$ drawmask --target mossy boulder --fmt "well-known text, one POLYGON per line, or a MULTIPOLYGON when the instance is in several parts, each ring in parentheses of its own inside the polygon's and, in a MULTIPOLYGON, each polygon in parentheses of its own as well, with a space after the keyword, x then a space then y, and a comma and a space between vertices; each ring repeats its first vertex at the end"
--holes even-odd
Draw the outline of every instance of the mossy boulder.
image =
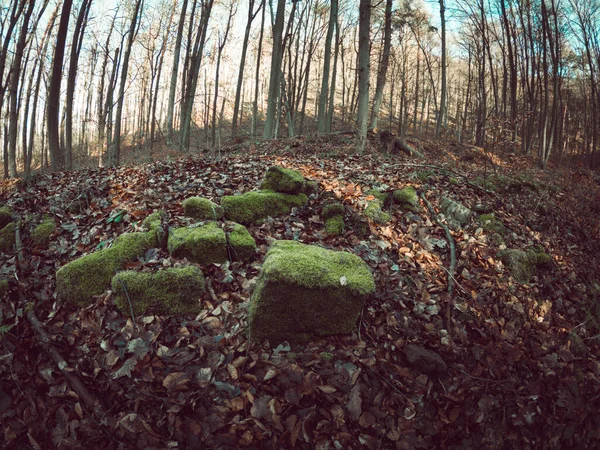
POLYGON ((387 223, 391 221, 391 215, 388 213, 383 211, 384 202, 376 198, 367 202, 368 204, 364 211, 364 215, 379 224, 383 224, 387 223))
POLYGON ((338 214, 327 218, 325 222, 325 227, 326 233, 330 236, 338 236, 344 233, 345 225, 343 216, 338 214))
POLYGON ((123 271, 116 274, 112 279, 112 291, 116 294, 115 303, 120 310, 129 315, 132 307, 135 315, 148 313, 171 314, 197 313, 202 309, 198 300, 205 287, 205 280, 200 268, 193 266, 186 267, 163 269, 153 273, 149 272, 123 271))
POLYGON ((441 203, 441 209, 448 223, 449 227, 455 230, 461 229, 464 224, 468 221, 472 214, 471 210, 460 203, 454 201, 448 198, 444 197, 441 203))
POLYGON ((305 342, 315 337, 353 332, 365 300, 376 291, 373 277, 366 263, 357 256, 346 252, 331 251, 317 246, 301 244, 295 241, 276 241, 269 249, 255 288, 250 300, 249 321, 251 338, 256 340, 269 339, 272 344, 284 341, 295 342, 305 342))
POLYGON ((497 233, 502 236, 507 233, 507 229, 499 219, 493 214, 482 214, 477 217, 477 221, 480 225, 483 230, 489 232, 493 233, 497 233))
POLYGON ((543 252, 541 247, 533 247, 527 250, 509 249, 500 251, 497 255, 500 259, 509 269, 516 282, 523 283, 528 283, 535 273, 538 267, 551 263, 551 257, 547 253, 543 252))
POLYGON ((272 166, 267 171, 265 178, 262 183, 261 188, 263 190, 271 190, 277 192, 291 194, 297 194, 301 193, 304 187, 305 180, 301 172, 297 170, 287 169, 277 166, 272 166))
POLYGON ((12 211, 7 206, 4 206, 0 207, 0 229, 4 228, 7 225, 12 221, 12 211))
POLYGON ((142 223, 142 227, 148 230, 155 230, 162 227, 162 221, 166 214, 163 210, 153 212, 153 213, 146 217, 146 219, 142 223))
POLYGON ((231 196, 224 196, 221 201, 227 219, 231 221, 243 224, 249 224, 268 217, 277 217, 289 213, 292 208, 304 206, 308 201, 306 194, 285 194, 268 190, 261 190, 248 192, 244 194, 231 196))
POLYGON ((15 244, 15 234, 16 228, 15 223, 11 222, 6 225, 0 230, 0 252, 11 253, 15 244))
POLYGON ((186 258, 190 261, 202 264, 206 264, 215 263, 219 264, 227 261, 227 243, 225 233, 217 222, 209 222, 203 225, 195 227, 186 227, 175 229, 169 234, 168 243, 168 249, 172 256, 182 258, 186 258))
POLYGON ((31 233, 31 237, 34 244, 40 246, 47 245, 49 241, 51 236, 54 232, 56 227, 54 220, 49 217, 45 217, 43 221, 34 228, 31 233))
POLYGON ((186 199, 182 203, 182 205, 185 215, 200 221, 205 220, 218 220, 222 218, 224 213, 223 207, 215 203, 208 199, 200 197, 191 197, 186 199))
POLYGON ((323 219, 327 219, 331 217, 338 216, 343 216, 345 212, 344 204, 337 202, 333 202, 326 205, 323 209, 321 215, 323 219))
POLYGON ((254 239, 246 227, 237 223, 230 222, 226 224, 227 242, 231 259, 235 261, 247 261, 253 258, 257 247, 254 239))
POLYGON ((383 192, 377 189, 370 189, 364 192, 368 196, 372 196, 384 203, 388 200, 390 196, 389 192, 383 192))
POLYGON ((413 186, 407 186, 409 187, 393 191, 393 197, 394 203, 398 205, 402 209, 412 211, 418 211, 419 202, 419 198, 416 191, 413 186))
POLYGON ((118 237, 111 247, 83 256, 67 264, 59 269, 56 274, 56 291, 58 297, 83 307, 89 305, 92 301, 94 296, 102 294, 108 287, 114 274, 123 269, 127 263, 133 262, 144 255, 146 251, 157 246, 156 233, 152 231, 150 232, 126 233, 118 237))
POLYGON ((302 193, 303 193, 308 196, 317 194, 319 189, 319 185, 318 182, 310 180, 306 180, 304 184, 302 191, 302 193))

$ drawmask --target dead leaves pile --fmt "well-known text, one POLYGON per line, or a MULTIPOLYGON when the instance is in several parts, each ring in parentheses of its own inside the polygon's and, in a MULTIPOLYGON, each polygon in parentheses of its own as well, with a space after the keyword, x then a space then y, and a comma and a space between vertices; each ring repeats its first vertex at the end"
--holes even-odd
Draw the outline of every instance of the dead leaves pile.
MULTIPOLYGON (((375 156, 317 155, 317 151, 333 152, 346 148, 343 141, 315 146, 300 140, 289 153, 281 143, 265 144, 250 155, 229 158, 217 163, 192 159, 102 170, 38 176, 30 183, 3 187, 2 198, 27 223, 49 213, 60 223, 49 248, 34 247, 26 224, 23 239, 27 259, 18 276, 14 254, 2 258, 1 277, 11 277, 9 294, 0 307, 2 324, 11 326, 2 336, 0 415, 5 445, 12 448, 147 448, 399 448, 554 448, 598 446, 600 369, 599 356, 600 308, 592 301, 595 242, 582 232, 592 222, 594 210, 583 201, 599 189, 586 177, 574 188, 561 187, 560 194, 544 199, 554 216, 533 212, 541 194, 530 190, 494 198, 438 172, 420 178, 418 168, 375 156), (54 300, 54 273, 62 264, 110 243, 119 233, 136 228, 151 211, 165 207, 173 224, 185 223, 179 202, 191 195, 213 198, 257 188, 266 168, 273 163, 299 169, 344 203, 349 214, 363 210, 368 199, 364 192, 373 187, 386 191, 412 185, 437 206, 442 195, 451 196, 469 206, 486 203, 508 227, 507 246, 541 244, 555 258, 528 286, 516 285, 495 256, 499 246, 473 223, 455 234, 458 260, 454 298, 447 297, 448 250, 443 231, 424 206, 419 213, 404 213, 391 206, 392 222, 381 226, 369 222, 366 235, 350 227, 342 237, 327 238, 319 214, 323 204, 318 197, 288 216, 250 227, 261 253, 252 264, 230 263, 203 268, 211 287, 200 299, 204 310, 196 317, 175 318, 147 315, 134 322, 119 315, 108 292, 83 311, 54 300), (303 347, 249 343, 246 330, 248 299, 266 251, 273 239, 295 239, 354 252, 365 260, 376 277, 377 294, 364 308, 356 334, 320 340, 303 347), (101 416, 89 412, 42 349, 24 315, 33 307, 73 372, 102 404, 105 414, 101 416), (401 349, 411 342, 438 352, 449 366, 446 374, 425 374, 410 367, 401 349)), ((482 169, 473 165, 454 165, 461 155, 446 156, 435 147, 436 165, 445 165, 474 179, 482 169)), ((168 266, 178 263, 158 250, 135 264, 136 268, 168 266)))

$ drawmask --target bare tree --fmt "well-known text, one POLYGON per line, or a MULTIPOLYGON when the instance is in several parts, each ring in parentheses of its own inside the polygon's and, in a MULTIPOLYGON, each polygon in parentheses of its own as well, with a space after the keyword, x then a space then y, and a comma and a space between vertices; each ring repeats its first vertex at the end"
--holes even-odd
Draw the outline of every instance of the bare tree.
POLYGON ((365 149, 367 139, 368 123, 369 89, 370 63, 370 32, 371 4, 371 0, 360 0, 359 25, 359 39, 358 72, 359 82, 357 129, 357 137, 356 142, 357 150, 361 152, 365 149))

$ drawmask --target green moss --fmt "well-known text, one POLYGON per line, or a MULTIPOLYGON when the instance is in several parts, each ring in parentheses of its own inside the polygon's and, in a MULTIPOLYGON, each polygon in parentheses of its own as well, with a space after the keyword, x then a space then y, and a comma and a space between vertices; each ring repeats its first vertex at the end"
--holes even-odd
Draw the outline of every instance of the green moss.
POLYGON ((0 229, 4 228, 7 225, 12 221, 12 211, 7 206, 4 206, 0 207, 0 229))
POLYGON ((259 340, 266 338, 275 343, 283 341, 300 342, 319 336, 351 332, 354 328, 364 302, 375 290, 374 279, 368 267, 358 256, 345 252, 337 252, 310 245, 306 245, 293 241, 276 241, 269 250, 250 301, 249 323, 252 338, 259 340))
POLYGON ((201 227, 186 227, 173 230, 170 234, 168 240, 168 250, 173 256, 181 258, 185 257, 189 260, 200 264, 221 263, 225 262, 227 259, 226 237, 224 232, 217 222, 209 222, 201 227))
POLYGON ((33 239, 34 244, 40 246, 45 245, 49 242, 50 238, 56 227, 53 219, 47 216, 41 223, 37 225, 31 233, 32 241, 33 239))
POLYGON ((148 216, 146 218, 142 223, 143 227, 148 230, 155 230, 162 227, 162 220, 167 214, 162 210, 154 212, 148 216))
POLYGON ((305 205, 308 200, 307 196, 303 194, 292 195, 279 193, 267 190, 254 191, 239 195, 222 197, 221 204, 224 208, 225 214, 228 220, 244 224, 252 223, 269 216, 276 217, 289 213, 293 207, 299 207, 305 205))
POLYGON ((235 223, 227 223, 227 242, 229 247, 231 258, 238 261, 246 261, 251 259, 254 257, 256 248, 256 243, 254 239, 247 229, 243 225, 235 223))
POLYGON ((329 236, 338 236, 344 233, 345 226, 343 216, 339 215, 335 215, 328 218, 325 222, 325 230, 329 236))
POLYGON ((338 202, 334 202, 325 206, 322 211, 321 215, 323 219, 327 219, 331 217, 340 215, 343 216, 345 212, 345 210, 344 205, 338 202))
POLYGON ((8 280, 4 279, 1 279, 0 282, 0 298, 4 296, 8 291, 8 280))
POLYGON ((122 271, 116 274, 112 279, 112 290, 116 293, 115 303, 118 308, 126 314, 130 315, 130 302, 136 315, 144 314, 149 312, 161 314, 173 314, 198 313, 201 308, 198 300, 205 287, 204 277, 200 269, 194 266, 188 266, 181 268, 173 268, 161 270, 154 273, 150 272, 122 271), (129 298, 129 302, 123 288, 124 283, 129 298))
POLYGON ((13 248, 15 244, 15 234, 16 228, 15 224, 13 222, 9 223, 0 230, 0 252, 9 253, 13 252, 13 248))
POLYGON ((390 195, 390 194, 386 192, 382 192, 376 189, 372 189, 365 191, 365 194, 369 196, 373 196, 383 204, 387 201, 390 195))
POLYGON ((183 209, 186 216, 199 220, 218 220, 222 218, 224 212, 222 207, 208 199, 199 197, 191 197, 184 200, 182 204, 183 209))
POLYGON ((314 181, 305 181, 304 186, 301 192, 308 196, 312 195, 317 194, 319 189, 319 185, 318 182, 314 181))
POLYGON ((480 223, 483 230, 494 233, 497 233, 504 236, 507 232, 507 230, 501 221, 497 218, 496 218, 494 214, 483 214, 477 217, 477 221, 480 223))
POLYGON ((497 255, 505 265, 509 268, 514 279, 520 283, 528 283, 533 275, 535 275, 537 267, 551 262, 551 257, 547 254, 538 250, 538 249, 533 248, 528 250, 509 249, 501 251, 497 255))
POLYGON ((126 233, 118 237, 110 248, 104 249, 81 257, 67 264, 59 269, 56 274, 56 291, 58 297, 83 307, 89 305, 92 301, 94 296, 102 294, 108 287, 112 278, 116 272, 122 270, 126 264, 134 261, 138 258, 143 256, 148 249, 155 247, 156 243, 156 234, 152 232, 143 233, 126 233))
POLYGON ((261 189, 266 190, 271 190, 277 192, 292 194, 297 194, 301 193, 304 187, 304 178, 301 172, 297 170, 286 169, 278 166, 272 166, 267 171, 264 181, 262 182, 261 189))
POLYGON ((378 199, 373 200, 368 202, 368 207, 364 210, 364 214, 378 224, 382 224, 387 223, 391 221, 391 214, 387 213, 382 210, 383 206, 383 202, 378 199))
POLYGON ((453 184, 459 184, 459 180, 453 177, 450 177, 449 180, 450 183, 453 184))
POLYGON ((418 211, 419 199, 415 189, 411 186, 409 186, 400 190, 394 190, 393 195, 394 203, 399 204, 402 209, 414 211, 418 211))

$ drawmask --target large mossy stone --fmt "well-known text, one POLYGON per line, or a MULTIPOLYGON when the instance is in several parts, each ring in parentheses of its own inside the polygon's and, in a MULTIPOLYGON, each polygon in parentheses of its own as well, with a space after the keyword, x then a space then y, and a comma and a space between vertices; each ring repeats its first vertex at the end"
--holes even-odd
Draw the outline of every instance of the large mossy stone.
POLYGON ((296 195, 280 193, 268 190, 246 192, 245 194, 222 197, 221 204, 224 208, 226 218, 231 221, 243 224, 249 224, 268 217, 275 217, 284 215, 290 212, 292 208, 304 206, 308 201, 306 194, 296 194, 296 195))
POLYGON ((12 221, 12 211, 7 206, 4 206, 0 207, 0 229, 4 228, 7 225, 12 221))
POLYGON ((108 287, 112 278, 116 273, 124 268, 126 264, 134 261, 143 256, 147 250, 156 246, 157 242, 156 233, 152 231, 150 232, 126 233, 118 237, 110 248, 104 249, 81 257, 67 264, 59 269, 56 274, 56 291, 58 297, 83 307, 88 306, 92 301, 94 296, 102 294, 108 287))
POLYGON ((262 183, 261 189, 266 190, 271 190, 276 192, 292 194, 300 194, 303 190, 305 181, 301 172, 297 170, 287 169, 277 166, 272 166, 267 171, 265 178, 262 183))
POLYGON ((342 235, 345 229, 345 225, 343 216, 338 214, 327 218, 325 222, 325 228, 327 235, 332 236, 337 236, 342 235))
POLYGON ((193 227, 186 227, 175 229, 169 234, 168 243, 168 250, 172 255, 179 258, 186 258, 190 261, 201 264, 222 263, 227 260, 227 243, 225 233, 217 222, 209 222, 201 226, 193 227))
POLYGON ((408 187, 393 191, 393 197, 394 203, 399 205, 400 208, 405 210, 412 211, 418 211, 419 202, 419 198, 417 193, 414 187, 408 186, 408 187))
POLYGON ((49 217, 45 217, 43 221, 34 228, 31 233, 31 237, 35 245, 42 246, 47 245, 50 240, 51 235, 54 233, 56 226, 54 220, 49 217))
POLYGON ((230 222, 226 224, 227 240, 230 255, 232 260, 237 261, 247 261, 253 258, 257 247, 254 239, 248 230, 243 225, 236 223, 230 222))
POLYGON ((186 199, 182 203, 182 205, 185 215, 200 221, 205 220, 218 220, 222 218, 224 212, 222 206, 218 205, 210 200, 202 197, 191 197, 186 199))
POLYGON ((9 253, 13 252, 15 243, 15 234, 16 228, 15 223, 11 222, 6 225, 0 230, 0 252, 9 253))
POLYGON ((482 230, 493 233, 497 233, 502 236, 507 233, 507 229, 499 219, 493 214, 482 214, 477 217, 477 222, 480 223, 482 230))
POLYGON ((169 314, 198 313, 201 308, 198 300, 205 287, 205 279, 200 269, 195 266, 186 266, 188 267, 163 269, 154 273, 150 272, 123 271, 116 274, 112 279, 112 291, 116 294, 115 303, 120 310, 130 316, 132 307, 135 315, 150 313, 169 314))
POLYGON ((551 257, 540 248, 535 247, 527 250, 509 249, 500 251, 497 255, 504 264, 508 267, 513 278, 519 283, 528 283, 535 274, 538 267, 551 263, 551 257))
POLYGON ((384 202, 377 198, 374 199, 369 201, 368 200, 368 204, 364 211, 364 215, 371 219, 376 223, 381 224, 387 223, 391 221, 391 215, 383 210, 384 202))
POLYGON ((366 299, 376 291, 373 277, 368 267, 362 259, 350 253, 327 250, 317 246, 301 244, 295 241, 276 241, 269 249, 255 288, 250 300, 249 321, 251 338, 257 340, 268 339, 273 344, 284 341, 295 342, 305 342, 315 337, 353 332, 357 320, 366 299))
POLYGON ((318 182, 311 180, 306 180, 304 184, 302 191, 305 195, 309 196, 318 194, 319 189, 319 185, 318 182))
POLYGON ((463 205, 448 198, 444 197, 441 203, 441 209, 448 223, 449 227, 455 230, 461 229, 464 224, 468 221, 472 214, 471 210, 463 205))

